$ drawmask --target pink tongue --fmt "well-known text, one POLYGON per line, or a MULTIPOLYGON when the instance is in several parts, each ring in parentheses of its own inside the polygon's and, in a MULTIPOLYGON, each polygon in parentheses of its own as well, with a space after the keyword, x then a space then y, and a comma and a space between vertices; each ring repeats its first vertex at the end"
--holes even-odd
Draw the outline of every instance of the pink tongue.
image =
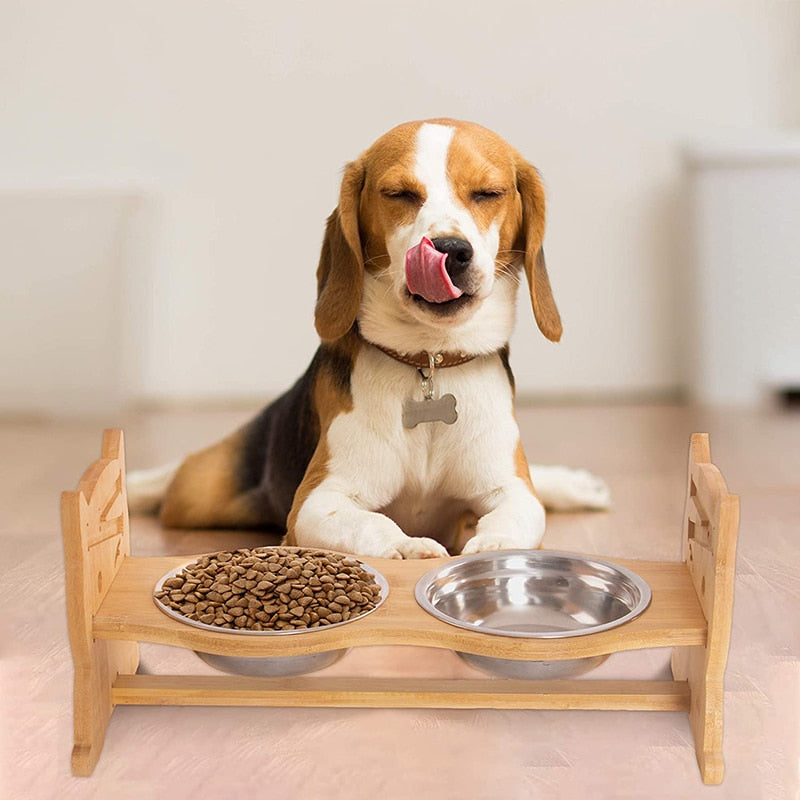
POLYGON ((436 250, 431 241, 424 236, 419 244, 409 249, 406 254, 405 265, 406 282, 410 294, 420 296, 427 301, 433 303, 442 303, 459 297, 464 293, 453 284, 445 268, 447 254, 436 250))

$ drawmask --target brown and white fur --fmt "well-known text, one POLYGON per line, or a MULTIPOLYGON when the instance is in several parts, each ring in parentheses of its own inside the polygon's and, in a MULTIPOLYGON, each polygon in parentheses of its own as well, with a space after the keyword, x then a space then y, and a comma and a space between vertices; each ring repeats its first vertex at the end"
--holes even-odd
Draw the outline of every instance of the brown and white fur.
MULTIPOLYGON (((514 413, 514 382, 508 362, 508 342, 514 325, 517 288, 524 271, 536 320, 543 335, 556 342, 563 331, 544 261, 545 196, 538 172, 499 136, 475 124, 442 119, 401 125, 388 132, 345 169, 338 206, 328 220, 317 276, 318 292, 314 321, 322 342, 310 366, 299 382, 247 425, 218 444, 186 458, 181 465, 128 476, 132 508, 160 505, 164 525, 176 527, 262 527, 286 530, 285 543, 381 557, 406 558, 443 556, 457 547, 454 535, 467 511, 478 518, 474 534, 460 552, 538 547, 545 530, 544 504, 535 491, 514 413), (472 255, 453 280, 464 294, 448 302, 430 302, 408 291, 404 256, 424 236, 432 240, 452 239, 469 243, 472 255), (404 401, 422 396, 418 367, 402 362, 403 353, 473 355, 471 361, 435 370, 436 394, 453 393, 458 403, 456 423, 426 422, 408 430, 401 421, 404 401)), ((604 507, 608 501, 606 486, 584 471, 541 468, 533 472, 543 480, 544 500, 554 507, 604 507)))

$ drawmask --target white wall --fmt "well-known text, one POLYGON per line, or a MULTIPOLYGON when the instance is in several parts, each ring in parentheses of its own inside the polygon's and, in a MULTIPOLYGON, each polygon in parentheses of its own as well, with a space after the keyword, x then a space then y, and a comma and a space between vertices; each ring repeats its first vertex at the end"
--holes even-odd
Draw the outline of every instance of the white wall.
POLYGON ((128 399, 127 370, 135 365, 128 355, 137 349, 125 282, 128 273, 126 258, 132 252, 126 245, 136 213, 137 199, 116 191, 52 191, 0 194, 0 249, 3 268, 0 300, 0 411, 34 414, 96 414, 119 411, 128 399))
MULTIPOLYGON (((3 194, 108 188, 137 196, 148 220, 125 256, 127 304, 134 336, 124 384, 136 399, 207 399, 276 394, 299 374, 316 344, 312 320, 315 270, 324 219, 335 203, 341 166, 398 121, 444 115, 473 119, 499 131, 541 168, 549 191, 550 214, 546 245, 551 278, 566 328, 562 345, 549 345, 536 332, 524 302, 511 357, 522 393, 578 394, 671 392, 684 381, 679 335, 682 324, 678 277, 686 254, 680 143, 724 131, 800 126, 800 4, 789 2, 596 2, 365 2, 199 2, 195 0, 76 1, 6 0, 0 6, 0 187, 3 194)), ((5 258, 0 270, 15 269, 5 258)))

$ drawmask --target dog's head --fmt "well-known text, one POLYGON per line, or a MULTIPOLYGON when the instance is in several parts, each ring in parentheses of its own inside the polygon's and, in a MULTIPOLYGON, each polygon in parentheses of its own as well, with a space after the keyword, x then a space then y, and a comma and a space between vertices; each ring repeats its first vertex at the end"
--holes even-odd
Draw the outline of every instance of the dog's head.
POLYGON ((556 342, 561 336, 561 322, 550 288, 542 247, 545 219, 545 195, 537 171, 500 137, 479 125, 450 120, 407 123, 388 132, 345 169, 338 206, 328 220, 317 277, 319 289, 314 322, 323 340, 334 340, 346 334, 357 319, 366 338, 401 351, 459 349, 475 353, 488 351, 505 344, 513 326, 516 288, 522 267, 526 273, 535 318, 544 336, 556 342))

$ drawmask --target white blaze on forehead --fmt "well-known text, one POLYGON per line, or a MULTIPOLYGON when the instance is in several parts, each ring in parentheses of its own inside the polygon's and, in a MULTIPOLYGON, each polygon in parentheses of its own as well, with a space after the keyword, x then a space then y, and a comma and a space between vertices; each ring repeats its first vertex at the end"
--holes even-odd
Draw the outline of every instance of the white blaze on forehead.
POLYGON ((448 155, 455 131, 454 127, 436 124, 424 123, 417 132, 414 174, 418 181, 426 188, 426 198, 414 224, 414 236, 426 235, 430 238, 438 236, 456 236, 468 240, 475 250, 475 260, 484 271, 491 272, 496 247, 497 231, 489 230, 483 233, 479 229, 473 217, 456 196, 448 172, 448 155))
POLYGON ((453 127, 433 124, 423 124, 418 130, 416 139, 417 143, 415 170, 415 177, 426 187, 427 193, 426 203, 452 203, 453 199, 447 175, 447 161, 448 153, 455 129, 453 127))

